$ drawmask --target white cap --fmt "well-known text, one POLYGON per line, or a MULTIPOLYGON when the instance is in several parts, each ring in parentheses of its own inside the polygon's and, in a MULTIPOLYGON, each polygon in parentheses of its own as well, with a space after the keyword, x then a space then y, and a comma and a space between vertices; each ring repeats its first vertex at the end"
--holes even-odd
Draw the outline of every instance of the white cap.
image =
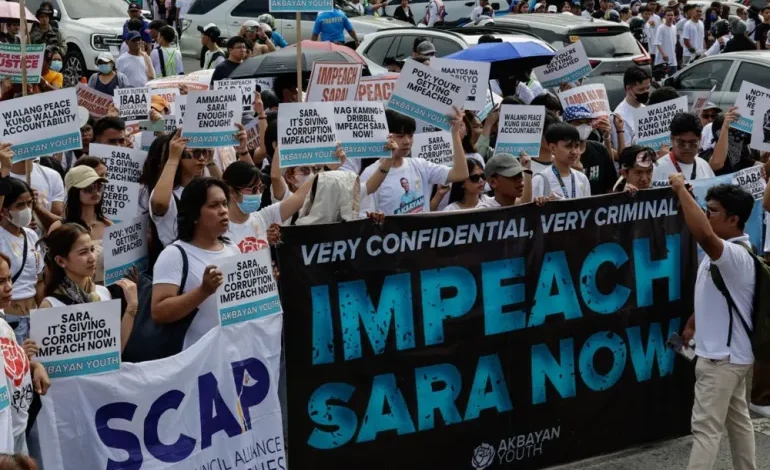
POLYGON ((557 8, 556 5, 550 5, 547 10, 547 12, 551 13, 555 13, 557 12, 557 8))
POLYGON ((266 23, 259 23, 259 25, 265 33, 270 33, 272 32, 272 28, 266 23))
POLYGON ((79 128, 81 128, 87 124, 90 116, 89 110, 82 106, 78 106, 78 120, 79 128))
POLYGON ((96 61, 97 65, 100 62, 110 62, 114 64, 115 63, 115 59, 110 52, 102 52, 98 54, 96 61))
POLYGON ((535 11, 540 8, 545 6, 544 5, 543 3, 536 3, 534 7, 533 11, 535 11))
POLYGON ((248 20, 243 23, 243 26, 248 27, 259 27, 259 23, 255 20, 248 20))

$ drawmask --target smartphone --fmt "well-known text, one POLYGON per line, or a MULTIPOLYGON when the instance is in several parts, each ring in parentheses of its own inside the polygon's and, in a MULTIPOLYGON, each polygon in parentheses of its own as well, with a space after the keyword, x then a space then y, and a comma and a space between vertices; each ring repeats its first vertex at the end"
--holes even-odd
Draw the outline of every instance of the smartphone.
POLYGON ((683 339, 678 333, 673 333, 669 338, 665 344, 690 362, 694 361, 695 357, 695 353, 694 348, 690 347, 685 347, 684 337, 683 339))

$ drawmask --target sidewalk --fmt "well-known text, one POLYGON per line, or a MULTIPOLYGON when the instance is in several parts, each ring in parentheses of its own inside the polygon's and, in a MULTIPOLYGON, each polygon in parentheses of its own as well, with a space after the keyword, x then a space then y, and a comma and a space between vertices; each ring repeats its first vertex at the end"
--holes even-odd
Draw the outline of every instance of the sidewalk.
MULTIPOLYGON (((556 467, 552 466, 550 470, 680 470, 685 468, 689 457, 692 439, 688 436, 680 439, 667 441, 631 450, 556 467)), ((757 469, 770 469, 770 418, 760 418, 753 414, 756 443, 757 469)), ((721 443, 720 453, 714 470, 732 470, 731 458, 728 439, 725 435, 721 443)))

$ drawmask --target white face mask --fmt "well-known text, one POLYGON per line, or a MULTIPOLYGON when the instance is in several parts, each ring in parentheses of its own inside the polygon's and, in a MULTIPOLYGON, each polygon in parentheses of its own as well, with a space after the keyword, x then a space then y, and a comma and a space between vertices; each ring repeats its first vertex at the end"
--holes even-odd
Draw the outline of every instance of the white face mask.
POLYGON ((18 228, 22 228, 26 227, 31 223, 32 219, 32 208, 26 208, 20 211, 9 211, 10 217, 10 222, 18 228))
POLYGON ((593 130, 590 124, 582 124, 578 126, 576 128, 578 131, 580 138, 581 142, 587 140, 593 130))
POLYGON ((297 182, 297 186, 298 188, 302 186, 307 180, 313 176, 314 176, 312 172, 308 174, 301 173, 297 172, 299 173, 295 173, 295 178, 297 182))

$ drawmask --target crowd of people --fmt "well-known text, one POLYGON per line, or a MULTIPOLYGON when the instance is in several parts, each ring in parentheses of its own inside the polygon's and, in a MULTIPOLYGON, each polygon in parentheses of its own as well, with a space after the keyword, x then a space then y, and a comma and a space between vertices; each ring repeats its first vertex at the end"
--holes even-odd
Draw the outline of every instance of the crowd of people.
MULTIPOLYGON (((224 278, 217 266, 227 256, 267 249, 280 242, 280 226, 330 223, 369 217, 380 223, 386 215, 477 210, 591 197, 616 192, 630 193, 670 184, 682 203, 687 223, 710 259, 722 270, 732 289, 754 289, 749 281, 737 283, 730 276, 746 275, 747 253, 727 242, 742 236, 747 198, 741 189, 729 188, 709 192, 709 216, 694 209, 684 183, 766 164, 768 156, 751 149, 745 135, 737 153, 729 151, 731 126, 739 117, 734 108, 724 112, 709 102, 698 115, 686 112, 676 116, 670 124, 671 145, 653 149, 637 145, 633 109, 678 98, 677 90, 663 86, 650 93, 653 78, 647 68, 633 66, 624 75, 625 98, 610 116, 597 116, 584 105, 562 106, 555 90, 545 90, 526 69, 497 81, 505 104, 542 105, 546 110, 538 155, 495 153, 500 106, 485 116, 455 108, 451 116, 452 163, 446 167, 412 155, 418 121, 387 109, 389 158, 349 159, 338 146, 336 164, 281 168, 277 119, 281 104, 301 100, 295 74, 276 76, 272 87, 254 94, 253 109, 243 121, 258 120, 259 144, 250 144, 244 126, 240 124, 235 148, 191 149, 180 131, 155 134, 141 173, 138 215, 149 216, 149 268, 104 288, 103 233, 115 223, 105 216, 103 205, 111 168, 88 153, 91 143, 138 148, 144 145, 140 133, 130 134, 114 107, 105 118, 95 119, 82 107, 79 113, 82 148, 33 161, 28 185, 25 162, 13 162, 13 146, 0 143, 0 331, 3 354, 23 358, 23 375, 8 381, 12 399, 13 424, 11 453, 39 455, 34 423, 40 396, 52 384, 35 355, 39 346, 28 337, 30 310, 122 298, 121 340, 124 362, 138 362, 184 351, 218 324, 215 293, 224 278), (134 325, 148 321, 159 325, 188 321, 184 337, 162 351, 146 347, 134 325)), ((670 71, 715 48, 726 51, 740 36, 750 42, 748 20, 733 20, 726 35, 720 25, 711 45, 700 7, 674 2, 664 8, 654 1, 617 10, 602 0, 597 11, 590 0, 580 5, 534 5, 533 11, 560 12, 627 22, 641 16, 655 63, 666 63, 670 71)), ((181 75, 185 72, 178 47, 180 0, 157 3, 160 20, 145 21, 138 3, 130 3, 119 57, 104 52, 97 59, 98 71, 87 80, 88 87, 111 96, 120 88, 144 87, 152 79, 181 75)), ((726 328, 729 314, 706 316, 696 298, 695 313, 685 332, 687 341, 695 336, 697 354, 712 360, 703 375, 725 373, 721 363, 740 357, 737 384, 720 391, 719 399, 736 407, 730 431, 740 428, 744 439, 748 405, 739 395, 751 365, 746 334, 736 326, 735 335, 742 339, 726 350, 715 337, 726 328)), ((214 23, 201 28, 202 70, 213 70, 211 83, 228 78, 245 60, 286 46, 269 14, 244 23, 240 34, 221 44, 222 33, 214 23)), ((26 92, 39 95, 63 87, 61 72, 66 47, 52 18, 53 5, 43 2, 29 41, 47 44, 41 81, 26 92)), ((714 422, 725 422, 721 408, 697 405, 692 422, 696 442, 690 468, 710 468, 716 457, 714 422)), ((319 15, 313 38, 342 43, 345 29, 357 40, 346 18, 337 11, 319 15)), ((760 382, 752 398, 752 409, 770 417, 770 388, 760 382)), ((437 48, 424 37, 414 41, 412 59, 429 65, 437 48)), ((153 96, 149 120, 158 121, 174 113, 172 105, 161 96, 153 96)), ((0 457, 0 468, 34 468, 34 462, 18 457, 0 457)), ((431 0, 423 24, 432 25, 442 17, 443 3, 431 0)), ((1 99, 21 97, 21 87, 5 80, 1 99)), ((491 11, 487 0, 480 0, 470 19, 477 22, 491 11)), ((8 22, 0 40, 17 42, 19 25, 8 22)), ((360 6, 363 13, 386 14, 386 1, 360 6)), ((415 22, 407 0, 393 13, 415 22)), ((753 448, 744 447, 743 468, 753 468, 753 448)), ((514 2, 511 13, 527 13, 527 4, 514 2)), ((487 35, 480 42, 495 41, 487 35)))

